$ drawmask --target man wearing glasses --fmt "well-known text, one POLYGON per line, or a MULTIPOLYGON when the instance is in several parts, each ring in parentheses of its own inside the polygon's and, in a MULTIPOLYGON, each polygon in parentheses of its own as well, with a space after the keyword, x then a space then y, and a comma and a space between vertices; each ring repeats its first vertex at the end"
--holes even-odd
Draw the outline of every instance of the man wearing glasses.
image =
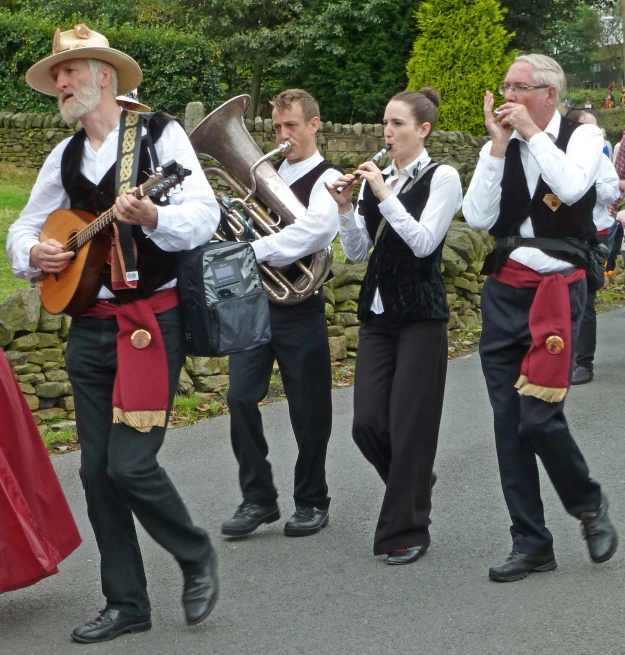
POLYGON ((540 491, 537 455, 541 460, 567 512, 580 520, 592 561, 599 563, 609 560, 617 549, 617 534, 607 515, 608 504, 598 482, 591 477, 583 456, 570 433, 563 410, 586 294, 587 250, 596 237, 592 211, 596 200, 595 184, 602 160, 603 136, 597 126, 564 120, 555 109, 566 90, 565 74, 554 60, 541 54, 517 57, 499 90, 504 99, 496 106, 493 94, 487 90, 484 101, 485 124, 492 139, 482 148, 478 165, 463 204, 464 215, 471 226, 488 230, 495 239, 495 249, 487 257, 482 273, 488 275, 481 299, 483 322, 480 356, 494 416, 494 430, 503 493, 511 518, 512 552, 506 561, 489 569, 492 581, 518 581, 532 572, 553 571, 556 567, 552 535, 546 527, 540 491))

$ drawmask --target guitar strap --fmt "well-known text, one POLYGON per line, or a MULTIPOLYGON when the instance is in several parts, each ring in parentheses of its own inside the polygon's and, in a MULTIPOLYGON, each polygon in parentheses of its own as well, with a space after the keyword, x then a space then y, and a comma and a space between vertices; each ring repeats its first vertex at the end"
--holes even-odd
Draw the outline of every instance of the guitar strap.
MULTIPOLYGON (((115 185, 116 197, 120 196, 136 185, 140 156, 143 119, 139 113, 123 110, 120 121, 120 129, 116 167, 115 185)), ((133 237, 131 225, 115 220, 113 224, 114 235, 111 253, 112 290, 137 288, 139 277, 136 261, 136 248, 133 237)))

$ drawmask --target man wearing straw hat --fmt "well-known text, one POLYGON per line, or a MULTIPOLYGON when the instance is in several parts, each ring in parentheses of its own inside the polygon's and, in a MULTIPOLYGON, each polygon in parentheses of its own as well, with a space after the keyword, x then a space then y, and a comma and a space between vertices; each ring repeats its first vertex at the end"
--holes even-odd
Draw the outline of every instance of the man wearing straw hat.
POLYGON ((194 625, 207 617, 216 602, 218 589, 215 554, 205 531, 194 525, 174 485, 157 461, 185 353, 175 283, 175 252, 196 247, 212 237, 219 221, 219 208, 182 127, 164 113, 156 113, 145 126, 141 115, 123 113, 115 98, 138 87, 143 72, 131 57, 110 47, 105 37, 80 24, 72 30, 55 33, 53 54, 31 67, 25 77, 32 89, 56 97, 65 122, 80 120, 84 128, 58 145, 44 163, 25 209, 10 230, 7 249, 16 275, 30 280, 44 273, 60 273, 74 256, 53 239, 39 241, 40 230, 49 213, 60 208, 83 209, 97 215, 114 205, 114 236, 109 259, 100 276, 102 286, 87 311, 72 320, 65 359, 74 395, 78 434, 81 445, 81 474, 90 519, 101 556, 101 583, 107 605, 97 618, 73 630, 72 639, 85 644, 111 640, 124 633, 150 630, 151 616, 146 579, 134 523, 135 516, 150 536, 177 559, 185 579, 182 598, 186 622, 194 625), (180 193, 159 203, 124 192, 116 166, 121 133, 134 139, 138 162, 135 184, 143 183, 149 169, 173 159, 193 172, 180 193), (141 125, 141 131, 128 132, 131 123, 141 125))

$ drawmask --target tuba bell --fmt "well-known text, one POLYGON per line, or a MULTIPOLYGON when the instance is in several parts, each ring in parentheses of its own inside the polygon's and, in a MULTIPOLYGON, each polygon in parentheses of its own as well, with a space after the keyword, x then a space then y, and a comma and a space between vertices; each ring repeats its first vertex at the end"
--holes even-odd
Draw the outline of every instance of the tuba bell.
MULTIPOLYGON (((238 241, 250 241, 278 232, 304 214, 306 209, 268 160, 277 154, 288 152, 291 146, 288 140, 265 155, 244 126, 244 116, 249 106, 251 96, 239 95, 224 103, 207 116, 191 133, 190 140, 197 153, 207 155, 221 164, 204 168, 205 175, 217 177, 226 183, 230 191, 220 195, 218 201, 222 210, 222 220, 215 236, 223 241, 233 237, 238 241)), ((308 256, 283 269, 272 267, 265 263, 259 265, 264 288, 273 302, 284 305, 296 304, 308 298, 321 287, 332 265, 332 247, 324 249, 308 256)))

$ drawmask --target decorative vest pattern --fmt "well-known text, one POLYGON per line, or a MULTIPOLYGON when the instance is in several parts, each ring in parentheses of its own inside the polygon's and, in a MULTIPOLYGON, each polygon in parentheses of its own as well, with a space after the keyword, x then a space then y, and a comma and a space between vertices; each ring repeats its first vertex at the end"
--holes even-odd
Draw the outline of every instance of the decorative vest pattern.
MULTIPOLYGON (((540 175, 533 198, 530 194, 520 155, 520 143, 518 139, 511 139, 506 150, 503 178, 501 183, 502 191, 499 217, 489 232, 494 237, 519 236, 521 224, 529 217, 531 221, 535 237, 563 238, 572 237, 588 242, 592 240, 596 231, 591 215, 596 202, 596 190, 594 184, 582 198, 570 206, 563 203, 554 211, 543 199, 553 192, 540 175)), ((496 271, 504 264, 513 249, 495 249, 487 256, 481 273, 486 275, 496 271)), ((555 145, 565 152, 572 133, 581 125, 563 118, 555 145)), ((561 251, 544 250, 547 255, 569 262, 576 266, 586 266, 584 262, 572 255, 561 251)))
MULTIPOLYGON (((422 258, 416 257, 408 245, 404 242, 390 225, 386 224, 372 252, 359 295, 358 316, 361 321, 369 321, 377 315, 370 310, 377 287, 384 307, 384 317, 396 324, 401 325, 422 320, 449 320, 449 311, 444 280, 441 271, 443 240, 432 254, 422 258)), ((415 220, 419 221, 429 197, 431 181, 437 166, 430 169, 417 183, 410 186, 405 193, 403 188, 397 197, 415 220)), ((363 197, 359 205, 360 213, 364 216, 367 232, 373 242, 382 218, 379 208, 379 201, 372 191, 369 185, 365 183, 363 197)), ((410 180, 403 187, 408 187, 410 180)))
MULTIPOLYGON (((342 173, 342 169, 324 158, 317 166, 290 185, 290 188, 303 205, 308 208, 313 187, 321 175, 329 169, 334 169, 342 173)), ((294 263, 282 272, 291 282, 295 281, 301 274, 301 270, 294 263)), ((312 260, 311 256, 307 256, 300 259, 304 265, 308 266, 312 260)), ((284 159, 280 159, 275 164, 276 170, 279 168, 284 159)), ((330 279, 334 276, 331 271, 326 279, 330 279)))
MULTIPOLYGON (((61 164, 61 177, 63 185, 69 197, 71 207, 87 211, 98 216, 112 206, 115 201, 115 164, 110 168, 97 185, 86 178, 80 171, 86 134, 84 129, 76 133, 67 146, 63 154, 61 164)), ((140 274, 137 289, 112 290, 110 264, 106 264, 101 274, 101 283, 114 294, 118 301, 127 302, 153 295, 154 291, 176 277, 175 264, 175 254, 161 250, 154 242, 145 235, 140 225, 132 226, 132 233, 137 249, 137 269, 140 274)), ((148 125, 153 142, 157 142, 167 124, 174 119, 163 113, 158 113, 153 115, 148 125)), ((152 167, 146 138, 144 137, 141 145, 139 169, 137 184, 143 183, 148 177, 147 173, 152 167)))

